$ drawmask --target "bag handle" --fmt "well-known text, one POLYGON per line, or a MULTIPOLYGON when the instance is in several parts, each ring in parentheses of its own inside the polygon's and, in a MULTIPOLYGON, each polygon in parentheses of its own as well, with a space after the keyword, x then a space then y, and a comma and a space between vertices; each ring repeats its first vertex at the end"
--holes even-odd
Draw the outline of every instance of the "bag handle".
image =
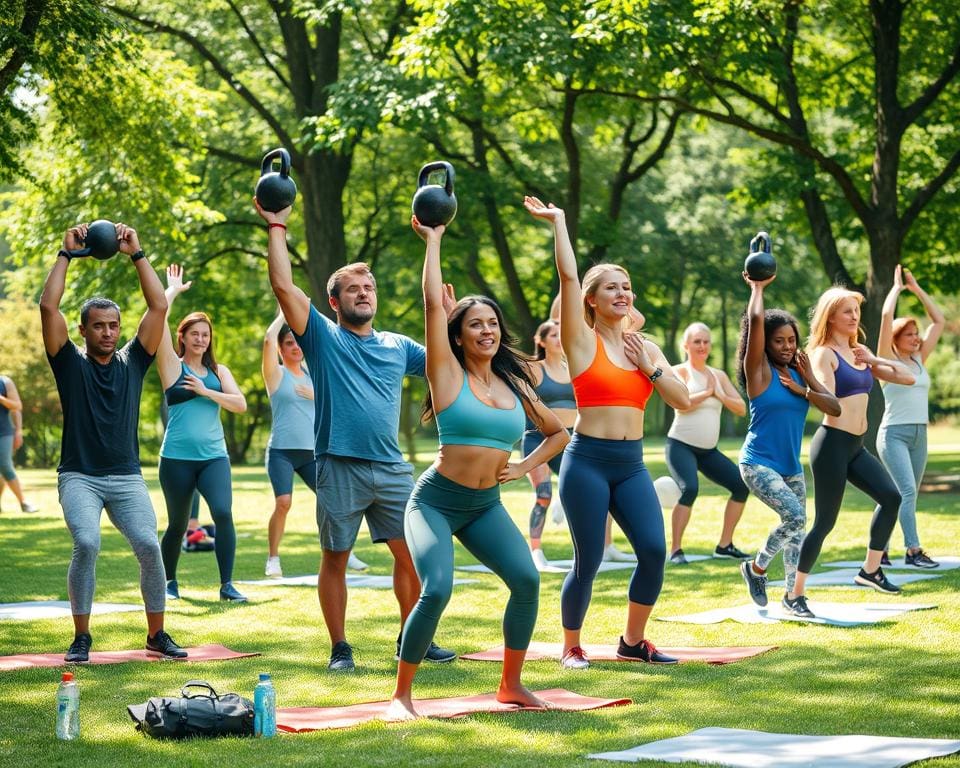
POLYGON ((219 696, 209 683, 203 680, 195 679, 189 681, 184 684, 181 690, 181 696, 184 698, 208 698, 214 700, 219 700, 219 696), (209 695, 200 693, 191 695, 187 690, 191 688, 202 688, 209 691, 209 695))

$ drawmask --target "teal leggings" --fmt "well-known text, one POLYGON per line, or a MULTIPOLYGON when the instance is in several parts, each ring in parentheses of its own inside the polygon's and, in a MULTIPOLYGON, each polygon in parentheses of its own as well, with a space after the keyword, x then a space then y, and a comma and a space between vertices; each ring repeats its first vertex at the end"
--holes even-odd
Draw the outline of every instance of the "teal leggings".
POLYGON ((433 638, 442 612, 450 599, 453 583, 453 535, 481 562, 497 574, 509 588, 510 594, 503 620, 504 647, 514 650, 524 650, 528 647, 537 618, 539 590, 539 577, 524 538, 501 503, 499 486, 477 490, 460 485, 442 476, 434 467, 430 467, 420 477, 407 505, 404 520, 405 538, 422 586, 421 594, 403 629, 400 658, 407 663, 420 664, 433 638))

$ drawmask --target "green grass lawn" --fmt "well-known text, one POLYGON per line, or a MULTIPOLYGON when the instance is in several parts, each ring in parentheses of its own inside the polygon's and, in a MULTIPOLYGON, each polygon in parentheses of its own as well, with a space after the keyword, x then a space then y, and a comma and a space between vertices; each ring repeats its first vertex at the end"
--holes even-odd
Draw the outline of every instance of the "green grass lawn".
MULTIPOLYGON (((248 739, 162 743, 137 735, 124 706, 175 691, 189 678, 206 678, 218 689, 251 695, 259 671, 273 673, 280 706, 341 705, 388 698, 392 689, 399 614, 389 590, 355 589, 350 594, 347 623, 359 666, 356 675, 332 674, 325 669, 330 646, 312 587, 241 588, 252 599, 248 605, 225 605, 217 601, 217 572, 212 552, 182 555, 179 578, 183 600, 170 604, 166 627, 180 644, 222 643, 237 650, 263 652, 261 658, 191 664, 157 663, 79 667, 82 739, 70 744, 54 739, 54 696, 60 669, 39 669, 0 673, 0 766, 302 766, 596 766, 585 754, 624 748, 710 726, 815 734, 865 734, 941 738, 960 738, 960 571, 906 586, 900 598, 842 588, 812 588, 811 598, 850 602, 936 602, 937 610, 909 614, 872 627, 849 629, 796 624, 696 626, 652 621, 647 635, 658 645, 779 645, 779 651, 723 667, 689 664, 671 668, 597 662, 587 672, 565 672, 554 661, 529 662, 524 672, 530 688, 564 687, 587 695, 632 698, 634 705, 587 713, 529 713, 361 727, 257 741, 248 739)), ((23 471, 20 478, 42 513, 28 516, 15 511, 8 491, 0 520, 0 602, 67 598, 65 577, 72 547, 58 507, 54 472, 23 471)), ((476 584, 457 587, 438 630, 437 642, 465 653, 498 645, 506 590, 493 575, 480 575, 476 584)), ((734 562, 712 560, 669 568, 654 616, 692 612, 746 602, 745 590, 734 562)), ((234 512, 239 533, 236 579, 261 579, 266 551, 265 525, 272 508, 272 494, 261 466, 234 469, 234 512)), ((100 601, 139 602, 136 559, 104 515, 96 597, 100 601)), ((493 692, 500 665, 459 661, 451 665, 422 667, 415 690, 419 698, 493 692)), ((933 555, 960 554, 960 495, 956 491, 922 494, 918 521, 925 546, 933 555)), ((614 643, 623 627, 628 570, 599 574, 584 631, 584 642, 614 643)), ((315 572, 318 561, 312 494, 298 485, 282 549, 283 569, 288 576, 315 572)), ((28 652, 64 652, 73 636, 70 619, 0 623, 0 655, 28 652)), ((837 527, 825 544, 822 561, 863 558, 872 505, 864 495, 850 488, 837 527)), ((724 499, 719 489, 704 482, 684 544, 686 552, 709 553, 716 542, 724 499)), ((92 617, 94 650, 142 648, 146 629, 142 615, 131 613, 92 617)), ((559 592, 562 576, 543 574, 536 641, 559 641, 559 592)), ((960 474, 960 431, 933 430, 929 475, 960 474)), ((777 518, 752 498, 735 537, 741 549, 755 550, 777 518)), ((504 502, 523 531, 532 497, 525 480, 504 488, 504 502)), ((377 573, 389 573, 390 555, 362 532, 356 552, 377 573)), ((544 547, 551 558, 572 556, 568 532, 548 522, 544 547)), ((661 439, 647 445, 647 460, 654 477, 665 473, 661 439)), ((154 467, 145 471, 161 521, 166 517, 154 467)), ((960 755, 927 764, 959 768, 960 755)), ((891 554, 903 557, 899 527, 891 554)), ((473 562, 460 547, 457 562, 473 562)), ((771 578, 783 578, 778 559, 771 578)), ((735 457, 738 443, 723 446, 735 457)))

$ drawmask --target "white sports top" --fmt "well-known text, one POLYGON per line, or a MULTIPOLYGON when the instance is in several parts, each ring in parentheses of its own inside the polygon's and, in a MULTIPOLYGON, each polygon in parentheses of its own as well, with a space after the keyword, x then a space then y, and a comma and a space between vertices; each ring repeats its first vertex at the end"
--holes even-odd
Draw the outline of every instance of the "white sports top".
POLYGON ((885 408, 880 428, 893 425, 928 424, 928 400, 931 380, 928 372, 920 360, 911 356, 902 362, 916 375, 916 382, 911 385, 904 385, 887 382, 883 383, 883 392, 885 403, 885 408))
MULTIPOLYGON (((719 438, 721 414, 724 406, 717 397, 711 396, 691 410, 683 412, 677 411, 667 436, 697 448, 710 449, 716 447, 719 438)), ((687 386, 690 396, 707 389, 707 379, 705 375, 697 371, 690 365, 685 366, 688 375, 687 386)))

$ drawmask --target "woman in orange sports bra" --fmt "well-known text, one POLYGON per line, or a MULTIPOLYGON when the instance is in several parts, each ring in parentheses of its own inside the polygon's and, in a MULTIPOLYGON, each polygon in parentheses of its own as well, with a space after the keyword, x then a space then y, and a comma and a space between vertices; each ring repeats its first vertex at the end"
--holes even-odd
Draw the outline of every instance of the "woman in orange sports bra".
POLYGON ((645 405, 655 389, 671 408, 689 409, 688 388, 675 374, 659 347, 638 333, 624 331, 634 299, 628 273, 618 265, 602 264, 588 269, 581 285, 562 210, 526 196, 523 203, 532 216, 553 225, 561 300, 561 340, 568 362, 578 408, 573 437, 566 450, 560 474, 560 492, 574 544, 574 567, 565 580, 560 596, 564 634, 562 666, 576 670, 590 665, 580 643, 581 628, 590 602, 593 582, 603 555, 605 517, 608 509, 628 537, 638 561, 630 582, 627 621, 618 646, 617 657, 655 663, 676 663, 676 659, 659 652, 645 637, 646 624, 662 586, 666 549, 663 518, 648 470, 644 466, 642 443, 645 405))

